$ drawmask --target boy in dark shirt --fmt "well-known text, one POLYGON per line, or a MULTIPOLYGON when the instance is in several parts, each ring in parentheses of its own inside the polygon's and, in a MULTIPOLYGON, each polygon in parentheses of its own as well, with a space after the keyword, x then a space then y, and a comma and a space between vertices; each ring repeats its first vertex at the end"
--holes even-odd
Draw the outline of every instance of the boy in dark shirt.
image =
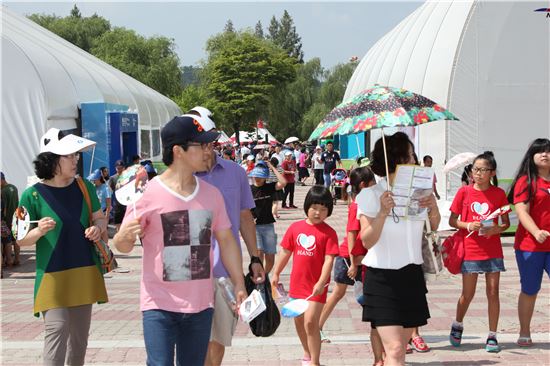
POLYGON ((276 251, 277 239, 274 227, 275 220, 272 213, 273 196, 274 192, 283 189, 286 184, 286 180, 269 161, 260 161, 252 170, 248 175, 253 181, 251 188, 252 193, 256 207, 251 210, 255 220, 256 228, 257 244, 260 258, 263 262, 265 256, 265 262, 264 266, 266 275, 273 268, 276 251), (270 169, 274 173, 278 181, 271 183, 265 183, 269 176, 270 169))

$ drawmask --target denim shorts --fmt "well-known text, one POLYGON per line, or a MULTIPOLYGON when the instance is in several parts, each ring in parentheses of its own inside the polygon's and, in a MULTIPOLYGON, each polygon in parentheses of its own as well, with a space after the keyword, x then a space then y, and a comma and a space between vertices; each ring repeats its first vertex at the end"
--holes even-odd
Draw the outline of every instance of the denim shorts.
POLYGON ((261 250, 266 254, 277 254, 277 236, 275 232, 274 223, 270 223, 272 224, 256 225, 257 248, 261 250))
POLYGON ((494 259, 482 260, 464 260, 462 264, 461 271, 463 273, 479 273, 477 274, 485 273, 502 272, 506 271, 505 269, 504 262, 502 258, 492 258, 494 259))
POLYGON ((519 250, 515 250, 516 260, 520 274, 521 290, 524 294, 531 296, 536 294, 540 291, 544 271, 546 271, 548 277, 550 277, 550 252, 531 252, 519 250))

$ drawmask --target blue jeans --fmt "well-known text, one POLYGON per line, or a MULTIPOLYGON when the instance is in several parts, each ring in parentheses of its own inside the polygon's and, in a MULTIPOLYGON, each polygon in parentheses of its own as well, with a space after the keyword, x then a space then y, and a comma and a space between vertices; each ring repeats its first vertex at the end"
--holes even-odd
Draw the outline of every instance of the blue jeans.
POLYGON ((323 173, 324 185, 325 187, 329 188, 331 184, 331 174, 326 172, 323 173))
POLYGON ((257 248, 261 250, 267 254, 277 254, 277 235, 275 231, 274 224, 272 223, 270 224, 264 224, 256 225, 257 248))
POLYGON ((180 313, 161 310, 147 310, 142 312, 144 338, 147 356, 147 366, 174 366, 174 345, 176 350, 176 364, 179 366, 203 366, 205 361, 210 336, 213 311, 212 307, 197 313, 180 313))

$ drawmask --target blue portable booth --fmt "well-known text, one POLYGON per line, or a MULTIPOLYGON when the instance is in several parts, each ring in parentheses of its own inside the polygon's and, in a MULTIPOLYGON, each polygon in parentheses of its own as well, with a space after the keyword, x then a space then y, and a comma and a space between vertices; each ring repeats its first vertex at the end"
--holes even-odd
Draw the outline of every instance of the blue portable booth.
POLYGON ((85 177, 92 171, 100 167, 104 166, 108 167, 110 174, 115 174, 114 164, 117 160, 122 159, 127 164, 131 162, 132 156, 139 154, 139 119, 137 113, 128 112, 128 106, 109 103, 97 102, 99 103, 81 103, 81 116, 82 136, 96 142, 95 150, 89 150, 83 153, 83 158, 82 160, 85 177))

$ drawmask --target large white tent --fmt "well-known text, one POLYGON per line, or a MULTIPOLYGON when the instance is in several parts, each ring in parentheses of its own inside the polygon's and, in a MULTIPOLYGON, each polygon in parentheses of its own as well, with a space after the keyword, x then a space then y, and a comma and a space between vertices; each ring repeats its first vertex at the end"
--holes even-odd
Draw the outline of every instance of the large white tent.
POLYGON ((79 107, 81 103, 94 102, 110 103, 128 106, 130 112, 137 112, 139 116, 140 150, 143 156, 154 157, 159 154, 152 148, 160 143, 159 131, 161 126, 174 116, 182 113, 174 102, 152 89, 68 42, 24 17, 16 14, 2 5, 0 13, 2 23, 1 38, 2 87, 1 148, 1 168, 6 174, 9 180, 21 189, 25 186, 27 177, 33 175, 32 161, 38 152, 40 136, 49 128, 54 127, 64 130, 76 129, 79 118, 79 107))
MULTIPOLYGON (((543 6, 543 2, 508 2, 459 0, 455 1, 429 1, 422 5, 376 43, 361 61, 348 84, 344 99, 376 84, 402 87, 423 95, 445 106, 460 118, 460 122, 436 122, 416 128, 417 149, 420 157, 426 154, 433 155, 435 171, 440 172, 446 160, 459 152, 493 150, 497 159, 499 178, 511 178, 530 142, 536 138, 550 136, 550 22, 543 13, 533 11, 543 6)), ((455 193, 460 181, 457 174, 444 176, 439 172, 438 191, 448 198, 455 193)), ((380 131, 372 131, 371 142, 380 137, 380 131)))

